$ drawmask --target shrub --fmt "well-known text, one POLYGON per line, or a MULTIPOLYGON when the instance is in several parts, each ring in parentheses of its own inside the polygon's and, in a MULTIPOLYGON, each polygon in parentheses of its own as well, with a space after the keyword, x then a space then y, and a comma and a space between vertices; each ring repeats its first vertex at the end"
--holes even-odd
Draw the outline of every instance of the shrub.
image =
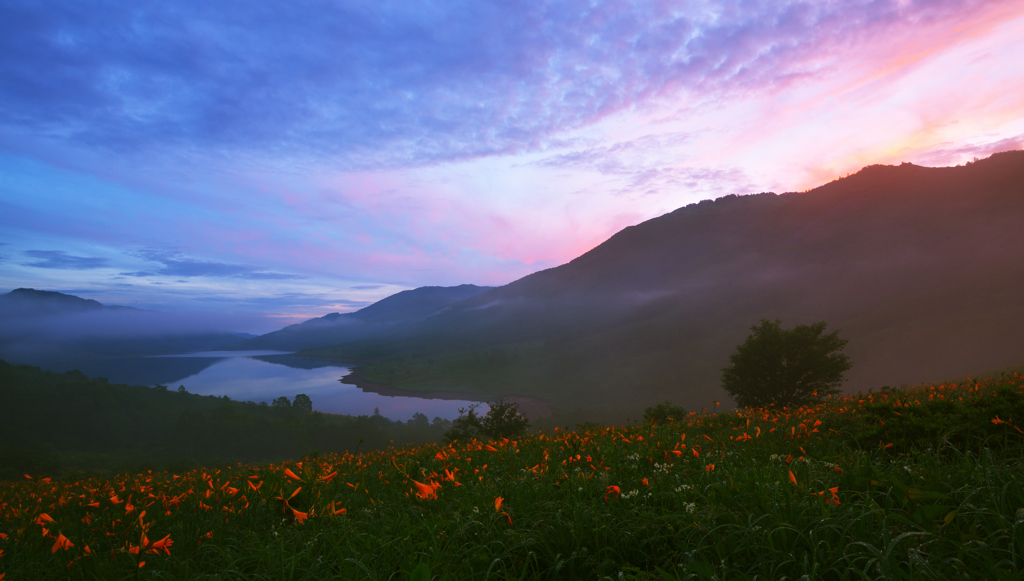
POLYGON ((645 423, 654 424, 664 424, 673 421, 679 421, 686 417, 688 412, 684 407, 674 405, 668 399, 666 401, 645 409, 643 418, 645 423))
POLYGON ((487 414, 481 417, 476 413, 476 409, 481 404, 472 404, 467 408, 459 408, 460 416, 452 421, 452 427, 445 433, 444 438, 447 443, 474 438, 484 438, 494 440, 517 437, 523 435, 529 427, 529 420, 519 412, 519 404, 515 402, 500 401, 490 404, 490 408, 487 414))

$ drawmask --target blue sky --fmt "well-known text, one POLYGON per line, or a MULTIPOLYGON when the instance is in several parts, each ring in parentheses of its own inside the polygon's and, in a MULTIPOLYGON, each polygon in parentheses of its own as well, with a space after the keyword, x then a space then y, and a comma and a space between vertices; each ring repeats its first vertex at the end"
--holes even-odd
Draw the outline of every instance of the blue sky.
POLYGON ((0 292, 24 286, 66 292, 107 302, 169 311, 230 313, 238 330, 261 332, 329 312, 353 310, 401 290, 425 285, 500 284, 573 259, 620 229, 695 201, 732 194, 808 189, 873 163, 953 164, 1024 145, 1024 6, 1020 1, 682 2, 403 2, 4 2, 0 7, 0 292))

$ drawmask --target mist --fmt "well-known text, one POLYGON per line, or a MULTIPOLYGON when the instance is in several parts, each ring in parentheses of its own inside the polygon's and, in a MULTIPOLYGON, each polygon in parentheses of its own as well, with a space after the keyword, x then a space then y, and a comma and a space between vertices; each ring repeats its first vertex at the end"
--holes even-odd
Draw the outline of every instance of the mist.
POLYGON ((172 313, 103 305, 99 302, 54 292, 29 289, 18 289, 0 297, 0 357, 12 363, 29 363, 53 369, 56 360, 138 356, 227 348, 252 336, 230 330, 246 326, 242 317, 225 314, 186 312, 172 313))

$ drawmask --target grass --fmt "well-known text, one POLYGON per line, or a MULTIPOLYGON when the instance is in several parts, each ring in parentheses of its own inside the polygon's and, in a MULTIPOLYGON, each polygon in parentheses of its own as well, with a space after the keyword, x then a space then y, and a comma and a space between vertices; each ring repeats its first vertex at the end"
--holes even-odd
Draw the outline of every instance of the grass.
POLYGON ((837 399, 809 408, 744 410, 714 415, 692 415, 661 425, 604 426, 534 433, 515 440, 394 448, 355 455, 310 455, 298 461, 183 472, 146 471, 107 478, 29 478, 0 485, 0 579, 507 579, 1020 579, 1024 573, 1024 431, 1024 377, 1014 374, 983 381, 892 390, 837 399))

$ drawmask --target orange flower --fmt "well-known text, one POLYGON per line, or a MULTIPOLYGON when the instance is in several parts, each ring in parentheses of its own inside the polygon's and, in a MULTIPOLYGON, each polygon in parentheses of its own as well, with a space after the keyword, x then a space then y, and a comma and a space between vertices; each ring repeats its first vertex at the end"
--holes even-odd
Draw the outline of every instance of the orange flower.
POLYGON ((319 480, 323 482, 328 482, 337 476, 338 472, 336 471, 329 474, 320 478, 319 480))
POLYGON ((700 455, 696 448, 691 448, 692 453, 695 458, 699 458, 700 455))
POLYGON ((492 452, 497 452, 498 450, 489 444, 485 446, 485 450, 492 452))
POLYGON ((55 553, 59 549, 68 550, 74 546, 61 532, 58 532, 58 536, 51 550, 51 553, 55 553))
POLYGON ((52 523, 55 521, 46 513, 41 513, 35 522, 35 524, 42 526, 46 523, 52 523))
POLYGON ((706 467, 706 471, 709 473, 715 470, 715 464, 708 464, 706 467))
POLYGON ((791 469, 789 472, 789 480, 790 480, 792 484, 797 485, 798 483, 796 478, 791 469))
POLYGON ((170 534, 161 539, 151 544, 148 552, 156 554, 162 549, 169 557, 170 555, 169 548, 173 545, 173 541, 170 538, 170 534))
POLYGON ((650 486, 649 481, 645 476, 642 480, 642 484, 645 486, 650 486))
POLYGON ((1000 419, 997 414, 997 416, 993 419, 992 418, 991 422, 996 425, 1007 423, 1005 421, 1000 419))
POLYGON ((335 501, 331 501, 331 503, 327 506, 328 512, 334 516, 347 514, 347 510, 345 508, 337 509, 336 510, 335 501))
POLYGON ((298 524, 302 524, 308 518, 309 514, 305 512, 301 512, 293 508, 290 507, 298 524))
POLYGON ((423 499, 432 498, 436 499, 436 488, 430 485, 421 483, 414 480, 412 481, 415 486, 417 490, 416 494, 419 498, 423 499))
POLYGON ((284 471, 284 475, 287 477, 297 481, 302 481, 302 479, 293 472, 290 468, 286 468, 284 471))
POLYGON ((495 499, 494 504, 494 505, 496 512, 501 510, 500 509, 504 500, 503 497, 499 496, 495 499))
POLYGON ((614 493, 616 500, 621 491, 618 486, 608 486, 606 493, 603 500, 607 503, 609 495, 614 493))

